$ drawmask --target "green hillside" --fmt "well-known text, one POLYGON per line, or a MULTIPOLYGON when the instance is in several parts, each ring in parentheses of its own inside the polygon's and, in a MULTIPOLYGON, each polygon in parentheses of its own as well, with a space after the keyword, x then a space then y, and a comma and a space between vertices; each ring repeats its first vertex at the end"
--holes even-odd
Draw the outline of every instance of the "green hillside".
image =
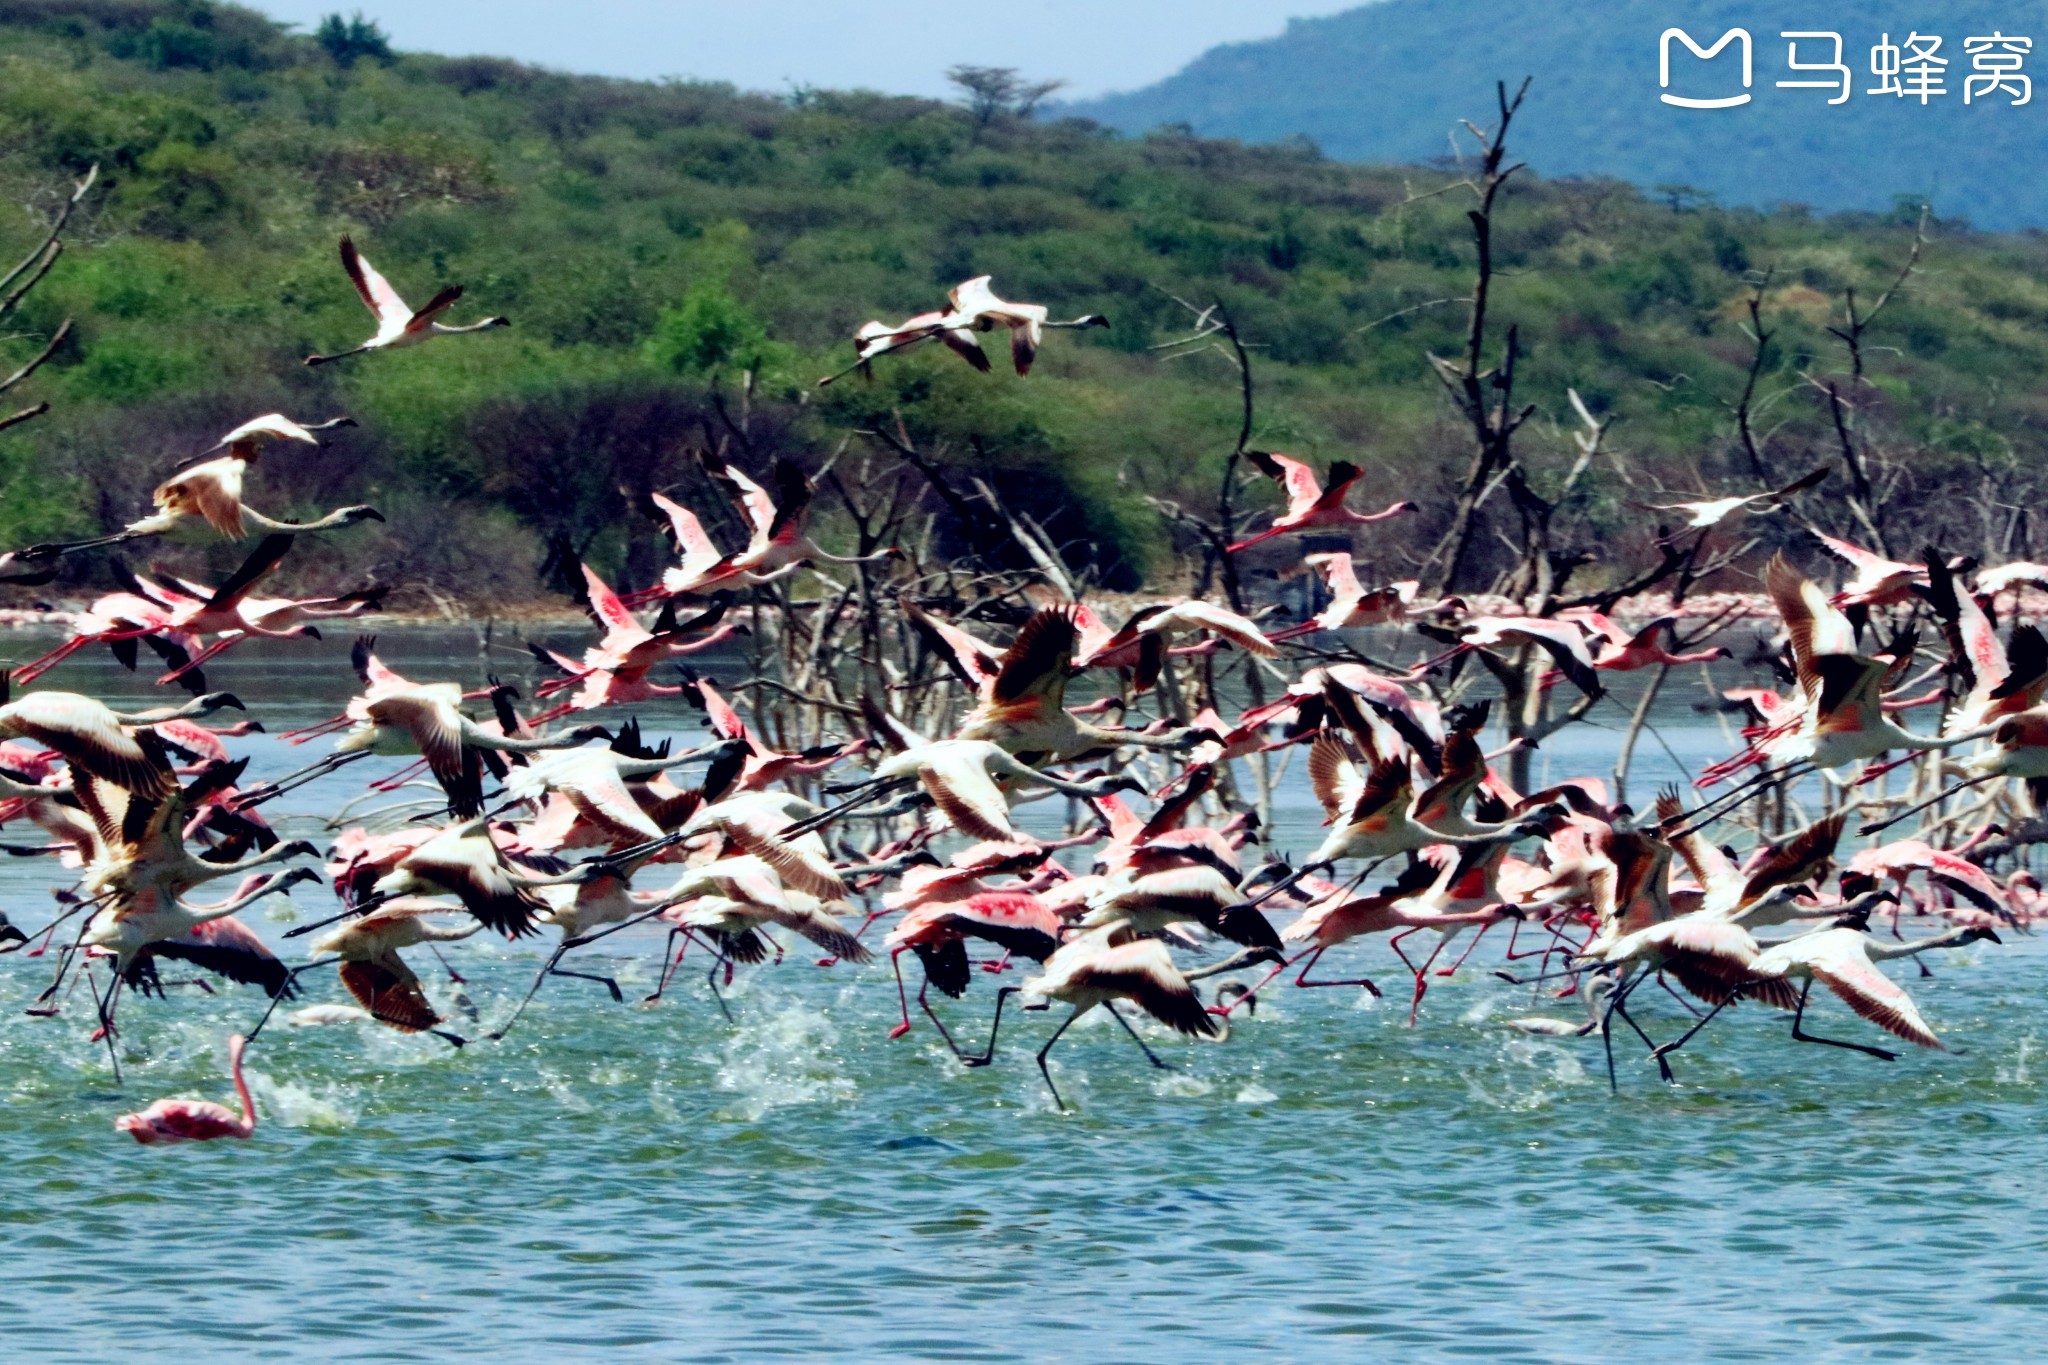
MULTIPOLYGON (((129 0, 8 0, 0 5, 0 203, 0 255, 17 258, 73 177, 96 162, 103 176, 0 358, 18 364, 67 316, 76 326, 58 357, 14 393, 53 411, 0 435, 0 545, 121 525, 164 469, 256 411, 358 418, 323 457, 276 456, 255 475, 252 505, 297 512, 368 500, 392 520, 304 550, 294 569, 322 581, 377 579, 474 601, 532 597, 545 544, 563 538, 609 572, 645 584, 666 554, 644 494, 669 487, 707 507, 688 448, 725 439, 745 458, 856 459, 876 447, 856 432, 895 422, 945 466, 983 471, 1109 583, 1169 577, 1173 535, 1144 495, 1210 499, 1239 422, 1236 372, 1220 350, 1157 350, 1191 321, 1177 300, 1225 303, 1253 351, 1261 446, 1363 463, 1378 494, 1424 498, 1432 510, 1371 541, 1389 572, 1441 531, 1470 443, 1425 360, 1460 348, 1472 267, 1468 196, 1435 171, 1338 165, 1307 151, 974 115, 930 101, 822 91, 775 99, 715 86, 578 79, 497 61, 338 51, 235 8, 129 0), (873 383, 813 384, 848 360, 853 327, 938 306, 948 285, 987 272, 1003 294, 1111 318, 1110 330, 1054 334, 1030 378, 975 374, 943 351, 889 358, 873 383), (513 328, 307 370, 303 356, 355 344, 370 327, 335 258, 345 231, 414 303, 449 281, 467 286, 455 321, 503 312, 513 328)), ((1568 460, 1568 387, 1617 420, 1607 457, 1580 484, 1579 549, 1639 558, 1653 532, 1632 505, 1662 481, 1689 490, 1747 472, 1729 414, 1751 364, 1742 303, 1766 269, 1765 320, 1776 332, 1757 383, 1764 460, 1775 475, 1831 458, 1835 434, 1816 379, 1843 370, 1837 325, 1845 289, 1869 300, 1898 272, 1913 215, 1838 219, 1673 204, 1614 183, 1516 179, 1499 216, 1495 321, 1520 326, 1519 397, 1539 406, 1521 441, 1539 466, 1568 460)), ((1873 387, 1855 392, 1858 419, 1908 515, 1962 547, 2032 531, 2001 508, 2024 505, 2044 441, 2048 245, 1937 229, 1927 266, 1869 332, 1873 387)), ((1485 120, 1492 87, 1474 83, 1463 112, 1485 120)), ((1531 104, 1530 137, 1554 112, 1531 104)), ((78 586, 106 581, 87 559, 78 586)))

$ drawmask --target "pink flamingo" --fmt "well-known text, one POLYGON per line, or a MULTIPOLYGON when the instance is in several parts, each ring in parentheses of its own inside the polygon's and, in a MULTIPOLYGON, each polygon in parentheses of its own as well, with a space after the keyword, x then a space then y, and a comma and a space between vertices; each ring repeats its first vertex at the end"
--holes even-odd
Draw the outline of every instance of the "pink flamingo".
POLYGON ((1332 596, 1328 606, 1308 620, 1270 635, 1276 643, 1323 631, 1364 629, 1384 625, 1401 625, 1414 618, 1463 611, 1464 599, 1452 595, 1426 606, 1416 604, 1421 584, 1415 580, 1404 580, 1367 592, 1357 577, 1353 556, 1346 551, 1307 555, 1303 563, 1322 572, 1332 596))
POLYGON ((915 315, 895 327, 877 320, 866 321, 855 333, 857 359, 846 369, 818 380, 819 387, 826 387, 856 370, 865 378, 872 378, 872 361, 880 356, 909 350, 930 339, 936 339, 979 372, 989 373, 992 366, 970 327, 949 322, 949 314, 935 311, 915 315))
POLYGON ((1347 461, 1336 461, 1330 466, 1328 487, 1323 487, 1307 464, 1286 456, 1248 450, 1247 455, 1262 473, 1279 483, 1289 502, 1285 512, 1275 517, 1267 530, 1228 547, 1228 553, 1235 553, 1281 535, 1312 529, 1342 529, 1386 520, 1420 508, 1414 501, 1399 501, 1377 513, 1363 514, 1348 509, 1344 503, 1352 487, 1363 477, 1363 470, 1347 461))
POLYGON ((470 333, 509 326, 509 320, 501 316, 488 317, 474 324, 448 326, 437 320, 463 296, 462 285, 445 286, 425 306, 416 311, 409 307, 380 273, 362 257, 349 237, 342 237, 339 249, 342 263, 363 302, 377 320, 377 333, 356 347, 339 353, 309 355, 304 362, 310 367, 368 351, 411 347, 435 336, 470 333))
POLYGON ((241 1109, 239 1114, 216 1102, 193 1099, 162 1099, 140 1111, 122 1115, 114 1121, 115 1131, 126 1133, 145 1145, 166 1145, 189 1141, 205 1141, 229 1137, 247 1140, 257 1128, 257 1115, 243 1075, 243 1060, 248 1041, 238 1033, 228 1039, 230 1070, 241 1109))

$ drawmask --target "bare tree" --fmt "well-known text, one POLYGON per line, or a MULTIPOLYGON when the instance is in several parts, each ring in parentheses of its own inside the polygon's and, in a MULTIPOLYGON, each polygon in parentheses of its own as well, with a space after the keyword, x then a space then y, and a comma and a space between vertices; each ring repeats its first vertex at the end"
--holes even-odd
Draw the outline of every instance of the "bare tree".
MULTIPOLYGON (((0 280, 0 322, 9 317, 48 274, 63 251, 62 233, 76 208, 96 181, 98 167, 94 165, 62 204, 41 242, 0 280)), ((22 383, 55 354, 67 338, 73 322, 67 317, 47 339, 46 344, 34 357, 0 381, 0 396, 22 383)), ((48 412, 48 402, 41 402, 0 417, 0 431, 48 412)))

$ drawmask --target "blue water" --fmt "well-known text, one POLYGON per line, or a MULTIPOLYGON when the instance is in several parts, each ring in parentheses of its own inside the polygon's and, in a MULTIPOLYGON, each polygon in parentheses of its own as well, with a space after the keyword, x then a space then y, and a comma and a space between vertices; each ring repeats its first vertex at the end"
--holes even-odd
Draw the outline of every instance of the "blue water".
MULTIPOLYGON (((1501 1027, 1508 1016, 1576 1013, 1491 977, 1493 947, 1432 989, 1410 1031, 1398 963, 1377 943, 1324 960, 1333 975, 1375 974, 1390 995, 1280 989, 1221 1046, 1147 1034, 1176 1070, 1157 1073, 1099 1013, 1074 1028, 1053 1055, 1070 1114, 1054 1111, 1030 1058, 1060 1014, 1010 1014, 998 1066, 965 1071, 924 1026, 890 1043, 897 998, 886 964, 818 970, 810 953, 738 975, 728 1024, 688 966, 660 1007, 615 1006, 597 985, 556 981, 506 1042, 460 1049, 374 1027, 270 1028, 250 1058, 262 1123, 254 1140, 147 1150, 112 1132, 113 1115, 168 1094, 227 1098, 224 1037, 261 1011, 254 991, 125 1002, 120 1089, 79 1008, 54 1021, 19 1014, 47 977, 48 959, 0 958, 0 1339, 12 1359, 109 1359, 148 1349, 248 1359, 755 1359, 1322 1359, 1394 1354, 1542 1359, 1985 1356, 2022 1355, 2048 1304, 2043 949, 2013 937, 1894 971, 1956 1052, 1876 1059, 1788 1041, 1784 1017, 1751 1005, 1729 1013, 1675 1059, 1681 1084, 1663 1086, 1632 1039, 1617 1038, 1622 1091, 1609 1098, 1599 1040, 1532 1038, 1501 1027)), ((285 645, 221 666, 217 682, 245 690, 274 728, 329 712, 354 685, 335 647, 285 645)), ((536 946, 475 938, 448 951, 486 1028, 509 1009, 539 961, 536 946)), ((391 659, 420 678, 481 673, 465 635, 386 638, 391 659)), ((20 924, 42 923, 55 873, 46 862, 0 862, 0 902, 20 924)), ((653 986, 658 938, 621 935, 588 952, 636 1000, 653 986)), ((363 781, 363 768, 282 802, 307 836, 363 781)), ((1590 729, 1544 746, 1554 776, 1610 761, 1613 736, 1590 729)), ((1721 735, 1672 704, 1667 735, 1683 760, 1729 751, 1721 735)), ((967 1000, 938 1007, 978 1042, 997 978, 979 976, 967 1000)), ((1670 998, 1644 991, 1642 1019, 1661 1042, 1689 1018, 1670 998)), ((1316 823, 1297 795, 1281 812, 1275 843, 1306 848, 1316 823)), ((92 663, 51 681, 136 696, 134 682, 92 663)), ((1830 1036, 1883 1041, 1831 1003, 1813 1021, 1830 1036)), ((273 772, 306 756, 259 737, 236 744, 273 772)), ((1676 771, 1654 745, 1639 759, 1644 784, 1676 771)), ((346 998, 323 971, 304 978, 309 1001, 346 998)), ((427 953, 412 954, 444 1005, 453 990, 427 953)), ((323 890, 300 889, 304 918, 329 912, 323 890)))

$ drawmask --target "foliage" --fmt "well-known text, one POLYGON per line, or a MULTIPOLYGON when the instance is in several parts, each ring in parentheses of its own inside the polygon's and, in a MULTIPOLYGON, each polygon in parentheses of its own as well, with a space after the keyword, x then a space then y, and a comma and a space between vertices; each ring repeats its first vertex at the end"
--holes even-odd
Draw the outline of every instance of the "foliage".
POLYGON ((348 68, 364 57, 386 62, 392 57, 387 37, 375 22, 367 21, 359 11, 346 21, 339 13, 328 14, 322 20, 315 33, 315 39, 338 66, 348 68))
MULTIPOLYGON (((160 472, 257 411, 358 418, 324 456, 268 460, 252 481, 251 503, 281 515, 367 500, 394 519, 371 537, 380 576, 449 591, 487 562, 503 595, 531 594, 540 547, 561 535, 637 587, 666 554, 658 522, 620 491, 698 490, 689 447, 726 441, 744 463, 787 452, 812 467, 896 424, 943 470, 982 477, 1106 583, 1169 573, 1179 544, 1145 498, 1213 499, 1239 422, 1236 369, 1222 351, 1154 349, 1190 329, 1181 300, 1225 303, 1257 369, 1257 446, 1361 464, 1372 496, 1418 498, 1432 509, 1361 537, 1369 571, 1406 578, 1441 533, 1470 447, 1425 358, 1461 349, 1474 261, 1466 198, 1431 194, 1451 172, 1335 164, 1302 144, 1250 147, 1167 131, 1126 139, 1079 121, 990 120, 941 102, 845 91, 772 99, 713 84, 582 79, 490 59, 405 55, 338 66, 321 44, 237 8, 177 0, 0 0, 0 191, 32 212, 0 218, 0 259, 19 260, 87 165, 103 167, 57 265, 0 338, 0 375, 12 371, 67 316, 76 331, 30 384, 52 413, 0 436, 0 528, 15 543, 126 522, 160 472), (1003 295, 1111 318, 1111 329, 1051 333, 1028 380, 1010 373, 1001 336, 987 338, 996 372, 979 376, 937 346, 882 359, 871 382, 812 383, 848 363, 857 326, 941 307, 947 287, 985 273, 1003 295), (306 370, 303 356, 353 345, 371 326, 334 254, 346 232, 415 304, 460 282, 454 323, 502 312, 511 328, 306 370), (159 21, 212 35, 211 63, 167 59, 159 21)), ((1517 394, 1538 406, 1517 442, 1538 477, 1572 459, 1570 389, 1613 425, 1603 457, 1575 486, 1591 552, 1610 564, 1655 559, 1642 503, 1755 478, 1729 414, 1751 368, 1746 301, 1758 288, 1770 340, 1758 378, 1757 426, 1773 476, 1836 459, 1826 385, 1845 374, 1844 295, 1872 299, 1893 279, 1914 236, 1913 216, 1761 211, 1602 181, 1517 180, 1497 208, 1493 329, 1519 328, 1517 394)), ((1962 550, 2029 551, 2031 480, 2048 442, 2048 240, 1934 224, 1922 271, 1872 326, 1856 417, 1914 526, 1962 550)), ((1485 117, 1492 85, 1474 83, 1460 112, 1485 117)), ((1501 568, 1482 526, 1473 572, 1501 568)), ((1516 133, 1557 114, 1534 95, 1516 133)))

